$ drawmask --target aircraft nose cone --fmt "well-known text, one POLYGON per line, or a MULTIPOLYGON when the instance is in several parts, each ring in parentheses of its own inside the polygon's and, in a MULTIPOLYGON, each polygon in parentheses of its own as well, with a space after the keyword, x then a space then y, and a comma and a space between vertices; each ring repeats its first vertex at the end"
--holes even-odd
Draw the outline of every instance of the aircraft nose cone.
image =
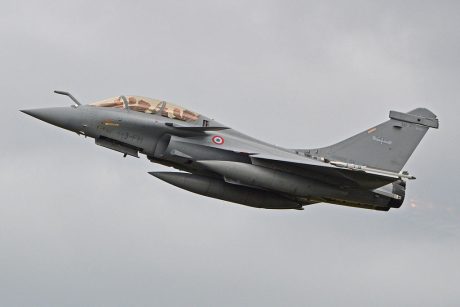
POLYGON ((79 128, 80 115, 79 111, 75 108, 71 107, 56 107, 52 108, 46 108, 23 110, 19 110, 26 114, 53 125, 66 129, 71 130, 75 130, 79 128))

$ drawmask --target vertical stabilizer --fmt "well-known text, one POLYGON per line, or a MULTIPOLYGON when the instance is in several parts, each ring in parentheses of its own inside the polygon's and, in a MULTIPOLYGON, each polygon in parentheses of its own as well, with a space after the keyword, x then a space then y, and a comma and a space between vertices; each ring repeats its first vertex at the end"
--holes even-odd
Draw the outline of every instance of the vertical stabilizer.
POLYGON ((423 108, 418 108, 407 113, 391 111, 389 116, 390 120, 380 124, 338 143, 328 147, 308 150, 306 151, 313 156, 323 157, 330 160, 345 162, 395 172, 400 172, 417 146, 425 135, 429 128, 439 128, 439 123, 436 115, 427 109, 423 108))

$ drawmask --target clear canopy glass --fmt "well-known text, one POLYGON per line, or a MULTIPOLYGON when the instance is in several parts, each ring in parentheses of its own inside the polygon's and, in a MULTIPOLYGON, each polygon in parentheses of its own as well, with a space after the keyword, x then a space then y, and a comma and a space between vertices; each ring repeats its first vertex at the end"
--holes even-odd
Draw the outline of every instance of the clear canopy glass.
POLYGON ((162 116, 178 120, 189 122, 193 122, 198 120, 200 116, 199 114, 179 106, 164 101, 138 96, 121 96, 119 97, 115 97, 99 101, 89 104, 90 106, 116 108, 125 108, 124 98, 126 99, 129 109, 134 111, 151 114, 161 113, 162 116))

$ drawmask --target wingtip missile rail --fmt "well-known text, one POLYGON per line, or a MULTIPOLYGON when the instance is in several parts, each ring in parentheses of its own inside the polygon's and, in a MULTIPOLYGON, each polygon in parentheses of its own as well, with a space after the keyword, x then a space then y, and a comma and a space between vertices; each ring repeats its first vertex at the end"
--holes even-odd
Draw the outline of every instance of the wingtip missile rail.
POLYGON ((329 161, 329 164, 342 168, 358 171, 362 171, 367 173, 398 178, 403 178, 407 179, 412 180, 416 179, 416 177, 408 174, 407 172, 402 172, 398 173, 369 167, 368 166, 360 165, 338 161, 329 161))

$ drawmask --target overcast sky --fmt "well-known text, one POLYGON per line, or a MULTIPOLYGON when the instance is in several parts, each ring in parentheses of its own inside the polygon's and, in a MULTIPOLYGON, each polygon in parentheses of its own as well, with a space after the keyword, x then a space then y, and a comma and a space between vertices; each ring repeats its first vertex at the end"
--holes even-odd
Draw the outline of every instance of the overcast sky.
POLYGON ((0 123, 3 138, 0 154, 0 306, 414 306, 458 306, 460 302, 458 283, 460 276, 459 130, 460 98, 460 1, 67 1, 2 1, 0 8, 0 85, 2 97, 0 123), (68 90, 85 103, 122 94, 136 94, 178 103, 255 137, 284 147, 303 148, 329 145, 388 119, 389 110, 407 111, 420 106, 429 108, 440 117, 441 128, 428 133, 405 168, 418 178, 408 184, 407 199, 401 209, 379 212, 324 204, 314 205, 303 211, 273 211, 250 208, 208 198, 175 188, 150 176, 146 172, 166 169, 145 159, 121 158, 121 154, 96 146, 93 142, 20 113, 19 109, 70 105, 68 98, 52 94, 53 89, 68 90))

